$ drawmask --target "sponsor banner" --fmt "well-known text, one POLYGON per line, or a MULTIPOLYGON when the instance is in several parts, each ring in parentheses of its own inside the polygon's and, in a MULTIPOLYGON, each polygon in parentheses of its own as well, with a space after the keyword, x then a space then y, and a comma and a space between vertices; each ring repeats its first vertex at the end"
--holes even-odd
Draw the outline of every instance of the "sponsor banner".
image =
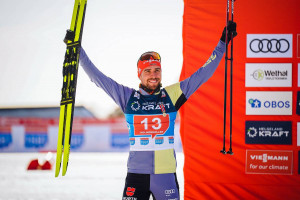
POLYGON ((266 63, 246 63, 245 76, 245 80, 246 87, 291 87, 292 85, 292 64, 290 63, 281 64, 277 63, 276 64, 266 63))
POLYGON ((292 175, 293 161, 293 151, 286 150, 247 150, 246 153, 246 173, 249 174, 275 174, 288 175, 292 175))
POLYGON ((297 146, 300 146, 300 122, 297 122, 297 146))
POLYGON ((13 143, 11 132, 11 127, 9 126, 0 126, 0 149, 5 148, 11 145, 12 141, 13 143))
POLYGON ((300 58, 300 34, 297 34, 297 58, 300 58))
POLYGON ((296 110, 296 114, 299 115, 300 115, 300 91, 297 92, 297 97, 296 110))
MULTIPOLYGON (((114 133, 116 134, 111 134, 111 146, 114 148, 127 148, 129 147, 129 143, 128 134, 120 133, 114 133)), ((134 140, 130 140, 130 142, 135 142, 134 140)))
POLYGON ((300 87, 300 63, 298 63, 298 87, 300 87))
POLYGON ((246 115, 292 115, 292 92, 280 92, 260 91, 247 91, 246 94, 246 115))
POLYGON ((25 148, 40 148, 44 147, 47 143, 48 142, 47 127, 43 125, 27 125, 29 126, 25 127, 26 132, 25 137, 25 148))
POLYGON ((300 151, 298 151, 298 174, 300 174, 300 151))
POLYGON ((72 134, 71 137, 71 142, 70 146, 72 150, 80 149, 84 142, 84 134, 82 133, 78 133, 76 134, 72 134))
POLYGON ((292 143, 292 122, 290 121, 246 121, 246 134, 245 136, 246 144, 280 144, 291 145, 292 143))
POLYGON ((292 58, 292 52, 293 46, 292 48, 293 35, 291 34, 247 34, 247 57, 250 58, 292 58))

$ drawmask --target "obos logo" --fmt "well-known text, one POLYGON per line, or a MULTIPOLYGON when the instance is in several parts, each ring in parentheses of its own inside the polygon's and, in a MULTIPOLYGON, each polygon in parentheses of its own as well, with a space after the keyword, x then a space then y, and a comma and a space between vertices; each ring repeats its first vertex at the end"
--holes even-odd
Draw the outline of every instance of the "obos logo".
POLYGON ((288 144, 288 145, 292 144, 292 122, 290 121, 246 121, 246 144, 288 144))
POLYGON ((247 34, 247 57, 258 58, 274 58, 278 57, 285 58, 291 58, 292 56, 292 52, 293 46, 292 48, 293 41, 292 43, 293 35, 291 34, 247 34))
MULTIPOLYGON (((288 101, 264 101, 263 106, 266 108, 282 108, 284 107, 289 108, 290 106, 290 102, 288 101)), ((252 108, 261 108, 262 104, 261 106, 261 101, 257 99, 249 99, 249 101, 248 101, 252 108)))
POLYGON ((248 91, 247 93, 246 91, 246 114, 249 115, 292 115, 292 92, 271 92, 267 91, 261 92, 252 92, 248 91))
POLYGON ((277 64, 261 63, 256 64, 252 63, 247 63, 246 66, 246 74, 245 72, 246 78, 246 82, 245 80, 246 87, 291 87, 292 85, 292 65, 291 63, 281 64, 275 63, 277 64))

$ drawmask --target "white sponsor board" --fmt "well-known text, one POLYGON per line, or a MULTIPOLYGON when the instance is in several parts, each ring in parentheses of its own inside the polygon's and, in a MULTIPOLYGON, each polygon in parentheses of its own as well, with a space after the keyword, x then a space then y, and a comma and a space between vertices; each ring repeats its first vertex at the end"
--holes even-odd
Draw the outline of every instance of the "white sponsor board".
POLYGON ((250 58, 292 58, 293 40, 293 35, 291 34, 247 34, 247 57, 250 58))
POLYGON ((245 76, 245 83, 246 87, 291 87, 292 85, 292 64, 290 63, 246 63, 245 76))
POLYGON ((280 92, 260 91, 247 91, 246 94, 246 115, 292 115, 292 92, 280 92))
POLYGON ((300 124, 298 121, 297 124, 297 146, 300 146, 300 124))

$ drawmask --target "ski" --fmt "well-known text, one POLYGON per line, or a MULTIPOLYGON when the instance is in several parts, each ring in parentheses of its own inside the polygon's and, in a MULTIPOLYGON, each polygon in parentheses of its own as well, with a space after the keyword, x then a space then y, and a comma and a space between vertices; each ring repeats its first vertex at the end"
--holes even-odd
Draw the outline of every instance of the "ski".
POLYGON ((58 177, 59 173, 60 173, 61 163, 63 160, 62 171, 62 175, 63 177, 66 173, 68 165, 71 142, 72 128, 75 99, 77 79, 78 70, 79 58, 84 20, 87 0, 75 0, 70 28, 67 32, 66 36, 65 41, 67 45, 63 65, 63 84, 61 92, 60 112, 59 119, 59 125, 57 147, 56 164, 55 177, 58 177))

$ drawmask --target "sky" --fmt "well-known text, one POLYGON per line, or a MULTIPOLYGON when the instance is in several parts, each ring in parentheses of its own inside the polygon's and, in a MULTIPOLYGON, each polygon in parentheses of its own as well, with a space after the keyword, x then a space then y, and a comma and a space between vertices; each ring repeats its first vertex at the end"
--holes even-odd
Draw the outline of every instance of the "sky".
MULTIPOLYGON (((0 1, 0 57, 1 61, 0 70, 0 108, 60 106, 61 92, 63 79, 62 74, 62 66, 66 47, 63 41, 66 31, 70 26, 73 8, 74 0, 28 0, 24 1, 16 0, 0 1)), ((136 63, 140 55, 147 51, 156 51, 162 56, 162 85, 166 86, 178 81, 182 66, 182 28, 183 0, 88 0, 83 33, 82 46, 93 63, 105 74, 123 85, 137 89, 139 82, 137 75, 136 63)), ((106 117, 118 107, 104 91, 94 85, 81 67, 79 67, 76 96, 76 105, 85 106, 97 117, 102 118, 106 117)))

